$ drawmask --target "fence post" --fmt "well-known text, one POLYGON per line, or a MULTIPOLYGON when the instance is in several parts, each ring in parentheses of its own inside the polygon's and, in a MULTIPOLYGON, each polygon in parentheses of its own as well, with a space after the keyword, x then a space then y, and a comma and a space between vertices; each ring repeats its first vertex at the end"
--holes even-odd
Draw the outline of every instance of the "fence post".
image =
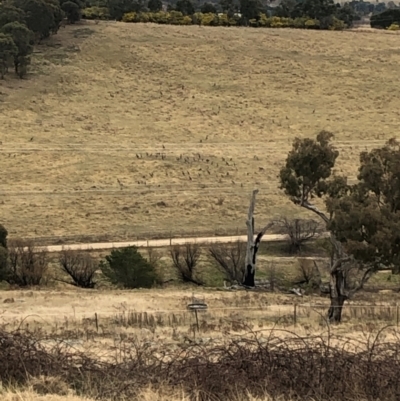
POLYGON ((293 319, 294 324, 296 327, 297 321, 297 303, 294 303, 293 319))

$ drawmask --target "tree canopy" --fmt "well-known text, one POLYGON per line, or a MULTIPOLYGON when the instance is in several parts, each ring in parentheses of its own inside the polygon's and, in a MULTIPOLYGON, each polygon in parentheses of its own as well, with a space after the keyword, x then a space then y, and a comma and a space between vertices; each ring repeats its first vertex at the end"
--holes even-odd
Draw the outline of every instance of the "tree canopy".
POLYGON ((384 147, 361 153, 358 180, 355 184, 349 185, 346 177, 332 174, 339 154, 331 142, 334 134, 322 130, 315 139, 306 138, 304 139, 296 138, 280 173, 281 188, 292 202, 318 215, 325 223, 327 228, 331 233, 332 251, 330 269, 331 308, 329 312, 329 319, 340 322, 343 303, 362 287, 372 274, 382 267, 399 270, 400 250, 400 146, 395 140, 391 140, 384 147), (324 202, 320 205, 316 205, 318 199, 324 202))

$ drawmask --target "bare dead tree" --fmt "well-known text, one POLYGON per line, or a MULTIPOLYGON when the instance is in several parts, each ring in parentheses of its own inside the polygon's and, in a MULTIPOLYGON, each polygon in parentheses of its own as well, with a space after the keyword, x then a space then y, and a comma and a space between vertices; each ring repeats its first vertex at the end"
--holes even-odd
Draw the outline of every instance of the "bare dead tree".
POLYGON ((37 248, 33 240, 14 239, 8 242, 8 246, 9 264, 7 273, 5 279, 9 284, 14 284, 20 286, 32 286, 40 284, 47 269, 49 263, 47 250, 37 248))
POLYGON ((91 289, 95 287, 95 283, 94 278, 95 274, 98 269, 98 264, 94 258, 90 254, 69 249, 64 249, 61 253, 59 259, 59 263, 62 269, 72 280, 72 284, 78 287, 91 289))
POLYGON ((230 244, 214 243, 209 248, 209 252, 211 256, 216 263, 217 268, 224 274, 226 279, 232 283, 236 282, 240 285, 243 281, 244 277, 244 268, 246 248, 246 243, 239 241, 230 244))
POLYGON ((284 217, 279 220, 280 229, 282 233, 288 236, 289 249, 291 253, 296 253, 300 252, 302 247, 304 243, 310 240, 319 236, 321 232, 321 227, 319 223, 315 220, 297 219, 289 219, 284 217))
POLYGON ((172 260, 174 266, 180 278, 184 282, 189 283, 193 283, 197 285, 203 285, 202 281, 198 279, 197 274, 196 268, 201 254, 201 249, 199 245, 195 243, 186 243, 184 246, 176 245, 171 248, 170 253, 172 260))
POLYGON ((248 235, 247 244, 246 256, 245 261, 245 273, 244 278, 243 285, 249 287, 254 287, 255 285, 256 261, 256 257, 262 238, 268 229, 274 225, 274 222, 268 223, 257 235, 254 240, 254 213, 256 196, 259 191, 257 189, 253 191, 248 214, 248 218, 246 222, 248 235))

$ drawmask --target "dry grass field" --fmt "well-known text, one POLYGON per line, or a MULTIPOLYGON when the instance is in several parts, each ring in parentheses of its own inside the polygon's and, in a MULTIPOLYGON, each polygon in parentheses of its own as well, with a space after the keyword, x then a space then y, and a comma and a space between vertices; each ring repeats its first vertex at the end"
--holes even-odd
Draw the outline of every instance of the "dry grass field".
POLYGON ((259 224, 271 217, 284 213, 297 213, 277 188, 277 173, 295 136, 312 136, 322 129, 333 130, 341 154, 338 169, 354 179, 359 151, 381 144, 397 133, 400 110, 398 68, 400 61, 397 35, 362 32, 318 32, 295 30, 266 30, 162 26, 103 22, 70 25, 35 49, 31 73, 26 81, 15 79, 11 74, 0 83, 1 169, 0 220, 13 236, 109 235, 113 240, 161 234, 234 233, 245 228, 244 221, 251 189, 258 186, 260 193, 256 209, 259 224))
MULTIPOLYGON (((359 301, 346 306, 343 325, 328 328, 322 316, 326 313, 326 300, 309 297, 300 300, 293 296, 269 293, 236 292, 195 289, 196 298, 206 301, 210 310, 199 314, 198 328, 194 315, 186 310, 186 305, 192 301, 192 290, 175 288, 164 290, 109 291, 59 289, 55 290, 26 291, 14 290, 0 293, 0 328, 11 333, 26 332, 60 358, 67 354, 94 358, 101 363, 124 363, 138 351, 144 352, 143 357, 160 358, 167 355, 178 355, 181 359, 189 350, 207 354, 207 349, 221 350, 229 342, 252 340, 255 335, 260 347, 284 346, 286 354, 295 351, 299 342, 304 345, 307 352, 318 349, 317 342, 322 341, 322 346, 337 347, 339 356, 374 347, 395 347, 399 340, 399 330, 396 326, 396 309, 394 305, 398 300, 398 294, 382 294, 366 307, 359 301), (380 334, 380 341, 374 345, 374 336, 389 323, 393 327, 380 334), (293 312, 297 302, 295 325, 293 312), (374 305, 376 300, 385 307, 374 305)), ((91 401, 102 388, 102 399, 109 399, 104 396, 105 388, 87 378, 84 392, 89 398, 79 395, 79 386, 75 391, 66 371, 64 380, 60 372, 55 374, 29 377, 24 386, 14 386, 4 382, 0 392, 1 399, 7 401, 91 401)), ((153 386, 149 383, 137 392, 135 397, 110 397, 109 400, 168 401, 211 400, 215 398, 190 397, 178 386, 153 386)), ((269 401, 277 398, 265 396, 258 397, 246 396, 243 388, 238 388, 238 397, 228 398, 237 401, 269 401)), ((136 379, 133 375, 130 387, 134 388, 136 379)), ((29 356, 21 351, 28 364, 29 356)), ((350 398, 355 401, 363 401, 365 398, 350 398)), ((110 377, 110 390, 115 385, 110 377)), ((282 396, 279 400, 286 401, 290 399, 282 396)), ((72 369, 73 363, 72 359, 68 366, 72 369)), ((4 354, 4 344, 0 348, 4 354)))

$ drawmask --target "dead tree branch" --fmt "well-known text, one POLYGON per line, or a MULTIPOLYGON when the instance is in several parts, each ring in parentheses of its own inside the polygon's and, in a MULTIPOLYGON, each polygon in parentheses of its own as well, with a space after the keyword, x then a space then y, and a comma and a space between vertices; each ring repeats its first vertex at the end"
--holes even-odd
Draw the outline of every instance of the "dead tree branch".
POLYGON ((178 245, 173 246, 170 251, 170 255, 174 266, 180 278, 184 282, 189 283, 193 283, 197 285, 203 285, 203 282, 197 278, 197 273, 196 269, 199 259, 201 255, 201 247, 197 244, 188 243, 182 246, 178 245))
POLYGON ((210 246, 209 253, 216 263, 218 268, 225 276, 225 277, 231 284, 236 283, 240 284, 243 282, 244 274, 244 268, 246 248, 246 244, 239 241, 237 241, 231 244, 225 244, 215 243, 210 246))
POLYGON ((59 258, 59 262, 61 269, 74 281, 70 284, 83 288, 87 288, 90 289, 95 287, 94 277, 98 267, 97 263, 90 254, 69 249, 64 249, 61 253, 59 258))

